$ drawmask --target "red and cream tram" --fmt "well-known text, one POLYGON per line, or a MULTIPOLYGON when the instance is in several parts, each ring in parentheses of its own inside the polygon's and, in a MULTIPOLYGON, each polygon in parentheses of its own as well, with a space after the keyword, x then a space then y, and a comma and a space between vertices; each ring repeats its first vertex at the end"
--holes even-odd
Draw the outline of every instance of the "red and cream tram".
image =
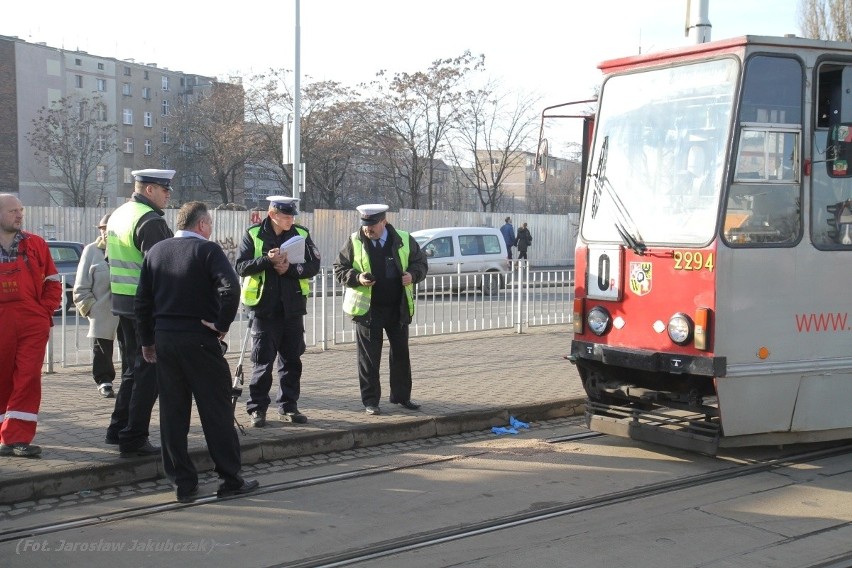
POLYGON ((852 296, 844 287, 852 278, 852 50, 852 44, 805 39, 748 36, 603 62, 604 75, 589 152, 575 263, 574 337, 570 350, 587 394, 586 420, 592 430, 710 453, 721 447, 809 442, 852 437, 852 296))

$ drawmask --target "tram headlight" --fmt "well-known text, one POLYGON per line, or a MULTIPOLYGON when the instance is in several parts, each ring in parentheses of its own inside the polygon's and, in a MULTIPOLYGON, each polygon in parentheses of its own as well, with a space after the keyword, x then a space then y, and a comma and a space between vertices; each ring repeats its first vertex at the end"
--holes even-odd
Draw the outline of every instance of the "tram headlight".
POLYGON ((690 341, 693 335, 694 327, 692 320, 686 314, 680 313, 675 313, 670 319, 667 327, 668 335, 673 342, 679 345, 685 345, 690 341))
POLYGON ((587 316, 587 323, 589 328, 595 335, 602 336, 608 331, 611 323, 611 317, 608 311, 604 308, 600 306, 596 306, 590 310, 587 316))

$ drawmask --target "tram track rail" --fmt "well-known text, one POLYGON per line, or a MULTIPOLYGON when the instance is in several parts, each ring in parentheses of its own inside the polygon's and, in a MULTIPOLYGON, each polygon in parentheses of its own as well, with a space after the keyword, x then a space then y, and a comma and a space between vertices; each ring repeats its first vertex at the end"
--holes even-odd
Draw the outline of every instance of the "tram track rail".
MULTIPOLYGON (((390 539, 354 548, 276 564, 270 564, 265 568, 327 568, 352 565, 464 539, 597 509, 666 493, 698 487, 826 458, 852 453, 852 443, 838 446, 796 453, 763 460, 737 461, 729 467, 714 471, 651 484, 529 511, 501 516, 462 526, 441 527, 415 535, 390 539)), ((254 493, 220 499, 213 495, 201 497, 192 503, 184 504, 173 502, 127 508, 113 512, 84 516, 55 523, 47 523, 0 531, 0 543, 54 534, 69 530, 86 528, 133 519, 141 518, 229 501, 250 499, 259 495, 270 494, 351 480, 482 456, 488 454, 487 450, 478 449, 467 452, 457 451, 450 455, 409 458, 400 463, 368 466, 334 474, 324 475, 265 485, 254 493)), ((606 435, 593 432, 582 432, 541 440, 548 443, 593 439, 606 435)))
POLYGON ((271 565, 265 568, 335 568, 393 556, 403 553, 547 520, 571 515, 674 491, 688 489, 756 474, 793 465, 852 453, 852 443, 841 446, 804 452, 761 461, 745 462, 721 470, 684 477, 674 480, 649 484, 635 488, 536 510, 499 517, 461 527, 443 528, 409 537, 391 539, 356 549, 271 565))

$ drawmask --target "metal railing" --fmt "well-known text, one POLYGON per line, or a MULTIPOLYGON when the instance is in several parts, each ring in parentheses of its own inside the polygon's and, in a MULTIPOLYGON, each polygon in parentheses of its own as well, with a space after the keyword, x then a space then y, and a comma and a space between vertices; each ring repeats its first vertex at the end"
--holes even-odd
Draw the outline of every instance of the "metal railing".
MULTIPOLYGON (((573 291, 573 270, 568 268, 532 269, 524 261, 513 261, 510 273, 445 274, 429 276, 416 287, 415 316, 409 329, 411 338, 417 337, 512 328, 517 334, 532 326, 567 324, 571 322, 573 291)), ((311 282, 311 296, 308 301, 308 314, 304 317, 306 345, 324 350, 333 345, 355 342, 355 325, 342 311, 343 286, 337 283, 330 268, 323 268, 311 282)), ((64 367, 91 364, 91 339, 87 338, 88 321, 75 310, 63 310, 52 331, 45 359, 45 371, 52 372, 56 363, 64 367)), ((248 314, 242 311, 231 327, 225 340, 233 351, 239 349, 248 325, 248 314)), ((117 362, 119 356, 117 347, 114 354, 117 362)))

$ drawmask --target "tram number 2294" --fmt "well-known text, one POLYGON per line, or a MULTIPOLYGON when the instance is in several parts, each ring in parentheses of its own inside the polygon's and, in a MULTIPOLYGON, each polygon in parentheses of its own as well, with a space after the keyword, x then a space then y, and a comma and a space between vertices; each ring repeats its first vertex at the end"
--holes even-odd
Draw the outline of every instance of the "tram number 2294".
POLYGON ((620 300, 621 292, 621 271, 623 250, 619 247, 588 247, 588 261, 587 298, 611 300, 620 300))

